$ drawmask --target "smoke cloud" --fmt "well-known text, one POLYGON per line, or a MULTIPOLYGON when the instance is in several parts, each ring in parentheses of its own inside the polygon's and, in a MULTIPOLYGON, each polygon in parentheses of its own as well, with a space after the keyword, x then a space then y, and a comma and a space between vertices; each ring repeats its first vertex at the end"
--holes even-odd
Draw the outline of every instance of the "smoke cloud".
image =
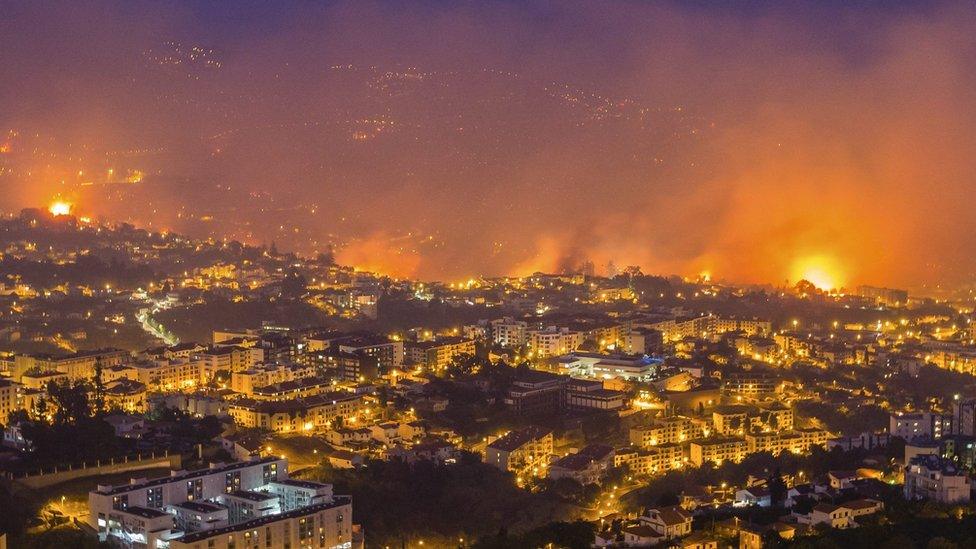
POLYGON ((819 273, 834 286, 867 283, 911 286, 969 283, 976 264, 973 215, 976 102, 976 13, 966 3, 840 3, 734 6, 708 3, 572 2, 413 3, 348 1, 319 5, 275 3, 137 2, 50 5, 5 3, 0 13, 0 184, 6 209, 43 204, 57 196, 74 200, 78 212, 208 236, 232 238, 311 253, 334 243, 339 260, 397 275, 459 281, 470 276, 578 269, 583 263, 643 266, 643 272, 693 274, 703 271, 734 281, 777 283, 819 273))

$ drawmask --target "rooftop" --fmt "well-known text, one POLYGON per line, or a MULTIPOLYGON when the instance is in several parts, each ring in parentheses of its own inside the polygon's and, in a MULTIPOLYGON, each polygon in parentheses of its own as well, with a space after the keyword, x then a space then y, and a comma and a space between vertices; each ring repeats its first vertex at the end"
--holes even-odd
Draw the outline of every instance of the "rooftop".
POLYGON ((104 495, 110 495, 119 494, 143 488, 164 485, 175 482, 184 481, 212 474, 225 473, 248 467, 284 461, 273 456, 249 461, 240 462, 191 471, 173 471, 170 476, 153 479, 142 482, 125 484, 116 486, 100 486, 92 492, 104 495))
POLYGON ((512 431, 489 444, 488 447, 501 451, 511 452, 534 440, 539 439, 551 433, 549 430, 534 426, 516 431, 512 431))
POLYGON ((257 519, 222 528, 192 533, 180 538, 181 542, 189 544, 209 539, 218 536, 248 530, 279 521, 309 515, 320 511, 351 504, 352 500, 350 496, 336 496, 331 502, 312 505, 284 513, 262 517, 257 519))

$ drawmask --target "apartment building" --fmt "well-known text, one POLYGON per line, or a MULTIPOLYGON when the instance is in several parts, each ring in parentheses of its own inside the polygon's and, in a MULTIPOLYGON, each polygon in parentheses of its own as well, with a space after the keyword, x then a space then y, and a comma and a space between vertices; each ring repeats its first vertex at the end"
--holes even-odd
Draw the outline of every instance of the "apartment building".
POLYGON ((971 480, 968 474, 949 461, 934 455, 923 455, 911 459, 905 471, 904 490, 904 497, 909 500, 927 500, 944 504, 969 504, 971 496, 971 480))
POLYGON ((452 363, 455 358, 462 355, 474 355, 476 350, 474 340, 460 337, 443 337, 436 340, 419 342, 407 342, 404 347, 406 356, 409 363, 436 371, 442 370, 452 363))
POLYGON ((684 463, 682 448, 680 444, 672 443, 666 443, 645 449, 629 448, 615 450, 614 467, 626 466, 629 473, 639 477, 645 477, 675 469, 681 468, 684 463))
POLYGON ((573 379, 567 383, 565 390, 565 404, 567 408, 575 410, 586 410, 619 411, 625 407, 627 394, 620 391, 605 389, 602 381, 573 379))
POLYGON ((551 326, 537 330, 528 330, 527 335, 527 348, 538 358, 545 358, 560 355, 574 351, 584 342, 584 334, 580 332, 571 330, 568 328, 551 326))
POLYGON ((551 431, 537 427, 530 427, 510 432, 488 444, 486 448, 486 462, 504 471, 513 472, 517 477, 526 476, 543 476, 546 471, 549 459, 553 452, 553 435, 551 431))
POLYGON ((938 439, 954 432, 953 425, 953 414, 942 414, 927 412, 905 413, 900 412, 889 415, 889 435, 900 437, 908 441, 918 438, 938 439))
POLYGON ((490 330, 492 341, 496 344, 503 347, 510 348, 518 347, 526 344, 528 340, 527 336, 528 328, 527 322, 515 320, 511 316, 490 321, 490 330))
POLYGON ((264 350, 258 347, 247 347, 232 345, 226 346, 214 346, 193 356, 196 360, 204 362, 208 371, 212 372, 221 371, 238 372, 246 370, 264 362, 264 350))
POLYGON ((748 453, 761 452, 768 452, 777 455, 784 451, 800 454, 808 452, 810 448, 814 446, 825 447, 830 434, 824 430, 814 429, 802 429, 794 431, 774 431, 750 433, 745 434, 744 438, 747 444, 748 453))
POLYGON ((190 388, 206 383, 211 372, 206 361, 191 359, 162 359, 153 361, 137 362, 128 365, 125 369, 115 370, 113 376, 121 377, 141 383, 151 390, 172 391, 190 388))
POLYGON ((276 432, 296 432, 328 429, 337 418, 348 420, 359 415, 364 407, 362 395, 345 392, 334 392, 305 398, 280 401, 260 401, 252 399, 241 399, 230 404, 228 411, 239 427, 254 427, 267 429, 276 432))
POLYGON ((4 378, 0 378, 0 424, 7 425, 10 414, 18 410, 24 409, 22 393, 22 387, 20 384, 4 378))
POLYGON ((680 443, 700 435, 700 427, 692 419, 680 416, 653 419, 643 424, 630 427, 630 443, 635 446, 645 448, 668 443, 680 443))
POLYGON ((698 467, 710 461, 718 465, 728 460, 735 462, 741 461, 747 455, 747 444, 744 439, 731 437, 717 437, 713 438, 694 440, 689 445, 689 461, 698 467))
POLYGON ((12 381, 19 381, 22 376, 29 371, 56 372, 66 375, 69 379, 76 380, 90 379, 95 376, 96 367, 106 368, 127 363, 132 359, 131 355, 128 351, 112 348, 87 350, 65 355, 39 354, 15 356, 11 372, 12 381))
POLYGON ((101 541, 124 547, 196 549, 259 547, 289 547, 348 548, 352 545, 351 497, 333 495, 331 485, 289 479, 286 460, 274 458, 255 458, 250 461, 212 465, 208 468, 195 471, 172 471, 170 476, 153 479, 132 479, 128 484, 117 486, 100 485, 89 494, 89 522, 101 541))
POLYGON ((290 363, 288 364, 272 363, 256 365, 248 369, 231 373, 231 390, 246 395, 251 395, 255 388, 316 376, 316 370, 314 366, 290 363))

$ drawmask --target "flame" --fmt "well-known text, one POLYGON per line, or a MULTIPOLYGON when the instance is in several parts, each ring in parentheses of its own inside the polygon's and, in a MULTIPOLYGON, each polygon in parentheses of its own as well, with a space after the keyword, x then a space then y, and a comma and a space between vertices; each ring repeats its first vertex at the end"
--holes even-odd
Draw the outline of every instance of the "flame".
POLYGON ((844 273, 837 259, 833 256, 820 254, 801 258, 794 262, 792 270, 792 278, 796 280, 807 280, 821 290, 831 290, 840 288, 844 282, 844 273))
POLYGON ((65 216, 70 214, 73 206, 71 203, 64 201, 60 200, 56 200, 50 204, 48 210, 54 217, 61 216, 65 216))

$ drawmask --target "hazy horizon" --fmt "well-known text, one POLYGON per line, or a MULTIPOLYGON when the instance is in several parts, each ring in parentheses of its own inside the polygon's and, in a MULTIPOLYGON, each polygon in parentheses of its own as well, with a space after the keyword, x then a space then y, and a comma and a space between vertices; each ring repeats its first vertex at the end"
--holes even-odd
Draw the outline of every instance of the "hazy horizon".
POLYGON ((585 2, 416 3, 332 2, 320 5, 241 3, 230 10, 203 2, 63 4, 57 9, 34 4, 0 3, 0 98, 6 107, 0 114, 0 205, 10 210, 69 199, 78 213, 203 236, 226 237, 310 254, 334 244, 339 262, 395 275, 444 280, 580 268, 583 263, 643 266, 644 273, 710 274, 733 282, 780 284, 806 277, 825 287, 971 285, 976 264, 972 202, 974 157, 976 14, 963 3, 756 4, 744 11, 705 1, 689 3, 621 3, 612 8, 585 2))

